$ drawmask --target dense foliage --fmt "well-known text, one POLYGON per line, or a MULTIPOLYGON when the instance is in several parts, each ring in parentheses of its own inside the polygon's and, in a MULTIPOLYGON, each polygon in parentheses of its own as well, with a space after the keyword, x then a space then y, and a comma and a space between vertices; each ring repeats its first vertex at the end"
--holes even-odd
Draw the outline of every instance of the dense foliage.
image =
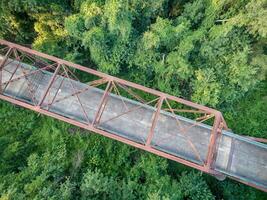
MULTIPOLYGON (((226 120, 234 131, 258 137, 267 137, 266 117, 267 113, 267 85, 266 81, 267 69, 267 51, 266 47, 267 33, 267 3, 263 0, 106 0, 0 0, 0 38, 31 46, 37 50, 97 69, 177 96, 181 96, 199 103, 218 108, 225 112, 226 120)), ((119 143, 93 134, 61 122, 41 116, 0 101, 0 199, 152 199, 266 199, 266 194, 232 181, 219 182, 213 178, 191 169, 119 143)))

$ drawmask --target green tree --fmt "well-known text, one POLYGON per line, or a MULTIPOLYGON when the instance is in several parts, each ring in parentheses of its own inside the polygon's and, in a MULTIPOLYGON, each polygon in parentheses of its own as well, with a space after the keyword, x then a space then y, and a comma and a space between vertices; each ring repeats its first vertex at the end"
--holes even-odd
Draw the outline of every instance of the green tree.
POLYGON ((212 194, 207 184, 201 175, 201 173, 190 172, 188 173, 183 173, 180 179, 180 184, 182 188, 182 192, 183 192, 185 198, 189 198, 193 200, 199 200, 197 199, 208 200, 216 199, 215 198, 212 194))
MULTIPOLYGON (((184 97, 200 103, 219 108, 226 113, 225 117, 233 131, 260 137, 266 137, 266 81, 267 74, 266 61, 266 4, 264 0, 244 0, 240 1, 224 0, 198 0, 190 1, 146 0, 23 0, 1 0, 0 5, 0 37, 18 43, 27 44, 40 51, 112 74, 175 95, 184 97)), ((234 199, 237 195, 239 199, 266 199, 266 194, 234 182, 219 182, 212 178, 192 171, 177 164, 117 142, 88 132, 68 124, 44 117, 0 101, 0 199, 152 199, 234 199)))

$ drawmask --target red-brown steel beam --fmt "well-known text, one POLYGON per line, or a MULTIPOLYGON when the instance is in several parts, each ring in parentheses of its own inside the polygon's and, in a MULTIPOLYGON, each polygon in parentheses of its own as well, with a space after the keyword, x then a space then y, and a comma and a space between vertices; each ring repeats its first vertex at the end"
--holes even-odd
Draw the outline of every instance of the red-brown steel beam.
POLYGON ((65 61, 39 52, 29 49, 26 48, 19 45, 14 44, 4 41, 0 41, 1 42, 12 47, 18 48, 23 51, 47 58, 56 62, 61 62, 67 65, 86 72, 91 73, 98 76, 108 78, 112 80, 116 80, 118 83, 133 87, 155 95, 167 97, 171 100, 193 107, 206 112, 210 112, 216 114, 220 113, 217 111, 204 106, 200 105, 194 103, 177 97, 171 96, 149 88, 142 86, 120 79, 102 73, 91 69, 86 68, 82 66, 65 61))
POLYGON ((9 50, 7 52, 0 65, 0 93, 1 95, 3 91, 2 90, 2 71, 6 62, 8 59, 10 55, 13 51, 12 47, 11 49, 10 47, 9 50))
POLYGON ((222 122, 221 114, 217 114, 216 116, 215 114, 215 118, 211 134, 210 139, 208 150, 205 166, 207 169, 211 169, 214 162, 214 156, 216 148, 216 143, 219 132, 218 130, 219 130, 220 125, 222 122))
POLYGON ((48 92, 53 84, 54 84, 55 81, 58 73, 61 67, 61 65, 59 62, 58 64, 55 71, 54 72, 45 90, 38 103, 37 106, 41 106, 43 103, 48 93, 48 92))
MULTIPOLYGON (((35 97, 35 93, 36 91, 34 90, 32 82, 29 80, 28 79, 26 75, 27 73, 22 67, 21 70, 25 78, 26 82, 27 85, 31 96, 30 97, 34 104, 35 104, 35 101, 37 101, 35 97)), ((13 50, 15 57, 16 60, 19 61, 20 64, 22 62, 20 56, 19 57, 18 52, 16 48, 13 49, 13 50)))
POLYGON ((89 83, 87 83, 88 85, 89 86, 83 89, 78 90, 75 92, 58 99, 55 102, 55 99, 59 91, 59 90, 63 84, 64 80, 63 77, 62 79, 56 93, 56 95, 54 95, 53 99, 49 104, 49 102, 45 104, 42 105, 45 106, 50 106, 54 103, 57 103, 64 100, 68 98, 76 95, 81 94, 91 89, 93 88, 91 87, 96 87, 107 82, 106 80, 100 79, 93 81, 92 81, 89 83))
POLYGON ((209 174, 214 175, 219 175, 222 173, 212 170, 208 170, 203 166, 183 159, 164 152, 155 149, 149 146, 144 145, 130 140, 114 134, 108 132, 100 129, 90 124, 90 125, 71 119, 55 113, 46 110, 41 108, 42 107, 34 106, 32 105, 10 97, 3 95, 0 94, 0 99, 4 100, 9 102, 23 107, 34 111, 57 119, 68 123, 85 129, 99 134, 104 136, 124 143, 137 148, 142 149, 162 157, 175 161, 194 168, 209 174))
POLYGON ((155 128, 157 124, 158 119, 160 115, 160 113, 164 99, 165 98, 161 97, 160 98, 158 102, 157 109, 153 118, 153 119, 150 131, 147 138, 146 145, 146 146, 150 146, 154 133, 155 128))
MULTIPOLYGON (((85 109, 80 98, 78 94, 76 94, 75 95, 79 103, 85 118, 87 121, 89 125, 90 121, 87 114, 85 109)), ((66 75, 69 80, 71 87, 75 94, 76 93, 77 93, 77 91, 73 84, 72 80, 69 75, 69 73, 68 75, 69 70, 67 70, 64 66, 63 64, 62 67, 66 75)))
POLYGON ((200 154, 197 149, 193 142, 187 137, 187 133, 186 133, 184 128, 182 126, 180 122, 177 118, 177 116, 176 116, 174 111, 169 102, 167 98, 165 100, 167 105, 169 108, 172 114, 174 119, 175 119, 176 123, 179 128, 180 132, 184 135, 188 144, 189 144, 195 155, 198 159, 199 161, 203 162, 202 158, 201 158, 200 154))
POLYGON ((112 81, 109 81, 104 92, 102 98, 101 96, 100 104, 97 110, 94 118, 91 125, 94 126, 98 124, 103 113, 108 100, 108 93, 112 90, 113 84, 112 86, 112 81))
POLYGON ((121 88, 127 92, 132 96, 142 103, 145 103, 146 101, 136 94, 130 89, 120 84, 118 84, 120 88, 121 88))
MULTIPOLYGON (((215 176, 223 176, 223 174, 212 169, 207 169, 207 167, 200 165, 197 164, 183 159, 164 152, 158 150, 153 148, 154 147, 144 145, 127 139, 108 132, 97 128, 92 125, 88 125, 60 115, 43 109, 39 107, 35 106, 29 104, 0 94, 0 99, 4 100, 9 102, 20 106, 34 111, 50 117, 52 117, 62 121, 82 128, 99 134, 104 136, 108 138, 114 139, 121 142, 137 148, 141 149, 159 156, 185 165, 196 169, 208 174, 215 176)), ((267 189, 263 187, 258 186, 258 185, 241 180, 233 177, 228 177, 235 180, 236 180, 245 184, 266 192, 267 192, 267 189)))
MULTIPOLYGON (((180 158, 158 150, 154 149, 148 145, 148 146, 137 143, 119 136, 117 136, 106 131, 101 130, 94 126, 96 124, 85 124, 54 113, 50 112, 39 107, 31 105, 15 99, 2 95, 0 95, 2 99, 10 102, 38 112, 58 119, 69 123, 95 132, 110 138, 112 138, 125 143, 147 151, 166 158, 173 160, 200 170, 204 172, 212 174, 217 176, 221 176, 222 174, 213 170, 212 165, 214 161, 214 157, 216 149, 216 142, 218 134, 221 130, 220 127, 227 128, 226 124, 220 112, 205 106, 199 105, 192 102, 157 91, 137 84, 114 77, 88 68, 59 59, 55 57, 51 56, 23 47, 19 45, 13 44, 6 41, 0 40, 0 44, 8 45, 11 49, 12 48, 45 58, 55 62, 59 62, 70 67, 81 70, 99 77, 109 80, 109 82, 114 81, 120 84, 140 90, 144 91, 144 92, 169 99, 205 112, 206 113, 215 115, 215 120, 212 131, 216 134, 211 134, 210 144, 205 165, 200 165, 180 158)), ((107 103, 104 101, 101 106, 99 111, 96 116, 96 117, 102 114, 103 110, 101 107, 107 103)), ((254 186, 252 187, 257 187, 250 183, 245 183, 254 186)), ((259 188, 263 190, 265 189, 260 187, 259 188)))
POLYGON ((115 94, 119 97, 122 102, 125 109, 126 110, 128 110, 128 108, 126 104, 119 91, 117 87, 115 82, 113 80, 112 83, 114 90, 115 94))
POLYGON ((142 86, 132 82, 128 81, 109 75, 103 73, 83 66, 69 62, 70 61, 63 60, 37 51, 12 43, 8 42, 4 40, 0 40, 0 44, 19 49, 21 51, 27 52, 27 53, 39 56, 48 59, 52 61, 57 62, 76 69, 104 78, 115 81, 115 82, 131 87, 135 88, 154 95, 158 96, 162 96, 185 105, 201 110, 208 112, 206 113, 211 113, 215 114, 220 112, 214 109, 201 105, 194 103, 184 99, 167 94, 164 93, 153 89, 142 86))
POLYGON ((59 92, 61 87, 62 87, 64 80, 64 78, 62 78, 60 82, 59 86, 56 91, 55 95, 53 97, 51 102, 49 104, 49 102, 44 105, 44 102, 42 105, 43 107, 47 106, 48 111, 49 110, 51 105, 54 103, 57 96, 59 92))
POLYGON ((159 96, 158 98, 152 100, 143 104, 144 105, 140 105, 130 108, 130 109, 115 116, 105 120, 106 121, 102 121, 101 124, 106 123, 109 121, 116 119, 131 112, 133 112, 139 109, 145 105, 149 105, 154 102, 159 100, 159 96))
POLYGON ((7 81, 1 84, 2 85, 14 82, 23 78, 25 78, 31 75, 33 75, 44 70, 46 70, 50 68, 54 65, 56 64, 51 64, 53 65, 49 65, 44 67, 37 70, 32 71, 23 75, 17 77, 9 81, 7 81))
POLYGON ((5 85, 3 91, 5 91, 11 81, 16 73, 18 69, 21 65, 23 63, 18 63, 16 66, 15 70, 11 73, 11 76, 8 81, 2 84, 0 82, 1 85, 5 85))
MULTIPOLYGON (((184 134, 187 134, 189 130, 195 126, 198 126, 196 125, 200 124, 205 121, 212 118, 213 117, 215 116, 210 115, 212 116, 209 116, 205 119, 201 120, 203 121, 194 122, 196 123, 190 126, 186 129, 184 130, 184 134)), ((170 138, 167 137, 160 140, 160 142, 161 144, 170 138)), ((170 135, 174 137, 177 135, 172 135, 172 134, 170 135)))

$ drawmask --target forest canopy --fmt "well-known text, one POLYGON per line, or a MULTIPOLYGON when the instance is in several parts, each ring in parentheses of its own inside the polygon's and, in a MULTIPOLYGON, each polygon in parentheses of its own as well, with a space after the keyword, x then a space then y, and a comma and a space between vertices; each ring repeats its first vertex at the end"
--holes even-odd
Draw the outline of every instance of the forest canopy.
POLYGON ((267 27, 266 2, 262 0, 251 1, 247 0, 238 1, 226 0, 221 1, 209 0, 184 1, 180 0, 173 1, 163 0, 152 1, 132 0, 110 0, 104 1, 84 0, 68 1, 46 0, 16 1, 2 0, 0 19, 1 24, 0 37, 24 44, 32 44, 33 48, 71 61, 89 66, 110 74, 124 77, 132 81, 170 93, 177 96, 182 96, 199 103, 211 106, 217 106, 230 104, 240 99, 250 90, 254 89, 258 83, 266 78, 266 47, 267 27))
MULTIPOLYGON (((267 45, 267 1, 261 0, 85 0, 0 0, 0 38, 31 47, 39 51, 77 63, 177 96, 219 109, 225 112, 225 117, 233 130, 253 136, 267 138, 267 45)), ((244 185, 230 181, 219 182, 213 178, 183 166, 98 136, 89 134, 85 131, 72 126, 10 105, 0 101, 0 199, 159 199, 242 199, 265 199, 266 195, 244 185)))

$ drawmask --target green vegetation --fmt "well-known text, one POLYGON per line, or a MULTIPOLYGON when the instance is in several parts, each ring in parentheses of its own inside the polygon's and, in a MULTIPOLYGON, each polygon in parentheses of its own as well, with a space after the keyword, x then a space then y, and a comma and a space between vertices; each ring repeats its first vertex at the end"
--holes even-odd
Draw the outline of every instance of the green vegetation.
MULTIPOLYGON (((122 0, 0 0, 0 38, 23 44, 29 44, 37 50, 65 59, 175 95, 222 110, 230 128, 235 132, 257 137, 267 138, 267 51, 266 47, 267 33, 267 1, 260 0, 122 0)), ((152 200, 161 199, 231 199, 267 199, 266 194, 244 185, 230 180, 219 182, 214 178, 178 164, 91 133, 53 119, 36 114, 1 101, 0 106, 0 199, 148 199, 152 200)))

